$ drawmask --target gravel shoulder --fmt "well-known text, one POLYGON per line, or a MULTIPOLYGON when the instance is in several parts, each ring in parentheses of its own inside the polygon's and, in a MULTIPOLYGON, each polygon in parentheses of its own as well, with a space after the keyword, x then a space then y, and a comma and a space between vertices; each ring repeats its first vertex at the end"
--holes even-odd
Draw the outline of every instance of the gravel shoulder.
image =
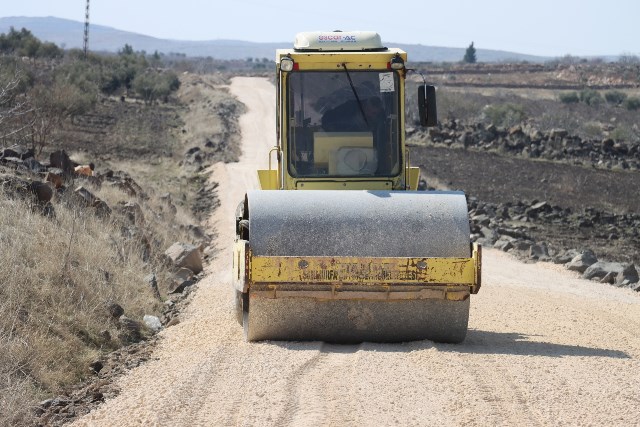
POLYGON ((74 424, 79 426, 200 425, 553 425, 636 425, 640 368, 640 294, 584 280, 554 264, 522 264, 507 254, 494 250, 485 251, 482 290, 473 299, 468 339, 461 345, 435 344, 429 341, 394 344, 331 345, 318 342, 281 342, 245 343, 233 313, 233 294, 230 282, 233 212, 245 189, 256 187, 255 168, 266 164, 268 148, 274 144, 274 88, 265 78, 234 78, 230 91, 249 107, 240 122, 243 134, 243 154, 239 163, 215 164, 210 179, 219 183, 221 206, 210 220, 211 231, 217 231, 219 252, 179 324, 164 331, 152 359, 120 380, 121 394, 74 424))

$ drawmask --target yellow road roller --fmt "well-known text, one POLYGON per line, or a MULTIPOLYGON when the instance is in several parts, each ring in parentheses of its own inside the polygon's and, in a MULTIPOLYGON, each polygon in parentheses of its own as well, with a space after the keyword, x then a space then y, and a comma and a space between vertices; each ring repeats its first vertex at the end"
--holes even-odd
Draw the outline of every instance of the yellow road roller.
MULTIPOLYGON (((454 344, 464 340, 468 327, 470 295, 478 293, 481 283, 481 248, 471 242, 466 197, 461 191, 418 191, 419 168, 410 166, 405 140, 405 82, 408 72, 406 51, 384 47, 378 33, 361 31, 335 32, 306 32, 297 34, 293 48, 276 51, 277 94, 277 144, 269 153, 269 169, 257 171, 261 189, 248 192, 237 208, 233 269, 236 313, 247 341, 274 340, 316 340, 339 343, 376 342, 397 342, 426 339, 454 344)), ((427 83, 418 86, 418 100, 421 125, 430 126, 437 124, 435 88, 427 83)))

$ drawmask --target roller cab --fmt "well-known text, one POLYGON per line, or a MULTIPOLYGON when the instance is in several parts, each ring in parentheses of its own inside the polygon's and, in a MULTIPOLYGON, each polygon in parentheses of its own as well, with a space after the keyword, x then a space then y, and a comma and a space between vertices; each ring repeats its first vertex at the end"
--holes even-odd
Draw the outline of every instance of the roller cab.
MULTIPOLYGON (((298 33, 293 49, 277 50, 277 119, 278 145, 271 150, 269 169, 258 171, 261 190, 247 192, 236 213, 236 236, 233 269, 237 316, 248 340, 320 340, 334 342, 433 340, 445 342, 462 342, 467 330, 470 296, 480 289, 481 247, 471 244, 465 194, 458 192, 418 192, 419 169, 410 166, 404 138, 404 84, 407 72, 405 51, 383 47, 378 34, 369 32, 298 33)), ((436 124, 435 89, 427 84, 420 86, 418 96, 421 121, 424 125, 436 124)))

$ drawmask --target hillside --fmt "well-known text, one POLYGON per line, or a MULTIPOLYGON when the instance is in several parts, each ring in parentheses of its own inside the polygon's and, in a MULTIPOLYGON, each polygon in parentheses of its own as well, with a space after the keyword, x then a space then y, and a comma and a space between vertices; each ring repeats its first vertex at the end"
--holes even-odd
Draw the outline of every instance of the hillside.
MULTIPOLYGON (((199 56, 223 59, 272 58, 275 49, 291 45, 291 41, 267 43, 258 43, 234 40, 185 41, 161 39, 99 25, 90 25, 90 48, 94 51, 116 52, 126 44, 133 46, 136 50, 165 53, 178 53, 193 57, 199 56)), ((76 21, 51 17, 0 17, 0 33, 6 33, 12 26, 17 29, 26 28, 41 40, 53 42, 65 48, 82 48, 84 24, 76 21)), ((464 54, 465 48, 440 47, 397 43, 385 40, 385 44, 399 47, 411 53, 411 61, 426 62, 451 62, 460 61, 464 54)), ((522 61, 542 62, 551 58, 502 51, 477 48, 477 59, 482 62, 522 61)), ((295 36, 292 30, 291 39, 295 36)))

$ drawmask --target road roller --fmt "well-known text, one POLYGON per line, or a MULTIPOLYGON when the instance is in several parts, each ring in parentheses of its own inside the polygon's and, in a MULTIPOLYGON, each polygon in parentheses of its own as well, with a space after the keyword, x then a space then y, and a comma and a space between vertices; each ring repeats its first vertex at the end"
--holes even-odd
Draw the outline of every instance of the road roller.
MULTIPOLYGON (((405 143, 405 79, 412 70, 407 67, 407 53, 400 49, 384 47, 379 34, 365 31, 302 32, 296 35, 293 48, 276 50, 276 120, 277 144, 269 151, 269 168, 257 171, 261 189, 248 191, 236 210, 233 276, 236 315, 247 341, 276 340, 315 340, 338 343, 379 342, 400 342, 426 339, 438 342, 460 343, 467 334, 471 295, 479 291, 481 284, 481 247, 471 242, 466 196, 460 191, 418 191, 419 168, 410 165, 410 155, 405 143)), ((437 125, 436 89, 423 76, 417 98, 421 126, 437 125)))

